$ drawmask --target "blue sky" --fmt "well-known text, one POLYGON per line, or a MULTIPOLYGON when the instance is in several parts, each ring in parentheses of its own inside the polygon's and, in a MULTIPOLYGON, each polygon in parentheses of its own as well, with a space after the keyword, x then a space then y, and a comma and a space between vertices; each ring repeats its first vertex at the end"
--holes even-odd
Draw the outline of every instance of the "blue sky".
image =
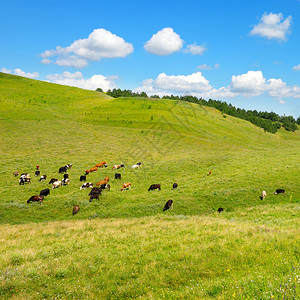
POLYGON ((130 89, 134 91, 144 91, 150 96, 156 94, 193 95, 207 99, 211 98, 229 102, 238 107, 266 111, 273 111, 281 115, 292 115, 297 118, 300 114, 300 0, 268 1, 175 1, 56 1, 0 1, 1 32, 0 63, 0 71, 27 77, 94 90, 99 87, 105 91, 113 88, 130 89))

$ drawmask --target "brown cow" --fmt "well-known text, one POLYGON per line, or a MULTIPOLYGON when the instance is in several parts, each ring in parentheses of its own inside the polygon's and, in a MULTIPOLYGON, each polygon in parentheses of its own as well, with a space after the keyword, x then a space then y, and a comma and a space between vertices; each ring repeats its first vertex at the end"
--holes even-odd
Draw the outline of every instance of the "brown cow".
POLYGON ((80 210, 79 205, 74 205, 73 208, 73 215, 77 214, 79 211, 80 210))
POLYGON ((15 171, 17 172, 13 172, 13 174, 15 177, 19 175, 19 171, 15 171))
POLYGON ((153 184, 149 187, 148 191, 157 189, 161 190, 161 185, 159 184, 153 184))
POLYGON ((100 180, 100 181, 96 183, 96 186, 100 186, 104 184, 107 184, 108 180, 109 182, 109 177, 105 177, 104 180, 100 180))
POLYGON ((89 171, 92 172, 97 171, 98 168, 96 167, 91 168, 89 171))
POLYGON ((31 197, 27 200, 27 204, 31 202, 36 202, 40 201, 41 205, 43 202, 44 196, 36 196, 36 195, 31 197))
POLYGON ((88 175, 90 172, 90 170, 86 170, 85 173, 85 175, 88 175))
POLYGON ((172 203, 173 205, 173 200, 168 200, 165 205, 163 211, 165 211, 171 208, 172 207, 173 209, 172 203))
POLYGON ((95 167, 102 167, 100 168, 104 167, 102 166, 107 167, 107 165, 106 161, 102 161, 102 162, 95 165, 95 167))
POLYGON ((128 183, 124 183, 121 189, 121 191, 126 190, 124 189, 128 190, 126 189, 131 189, 131 184, 129 181, 128 183))

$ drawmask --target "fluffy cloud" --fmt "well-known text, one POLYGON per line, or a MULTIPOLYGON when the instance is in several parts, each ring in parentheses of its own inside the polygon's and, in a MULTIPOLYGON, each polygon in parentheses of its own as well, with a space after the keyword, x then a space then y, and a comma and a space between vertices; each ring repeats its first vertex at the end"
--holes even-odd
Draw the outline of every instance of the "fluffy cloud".
POLYGON ((34 79, 32 78, 37 78, 39 77, 39 73, 38 72, 28 73, 27 73, 22 70, 18 68, 14 69, 13 71, 11 70, 5 69, 7 68, 3 68, 2 67, 1 72, 11 74, 20 76, 29 78, 34 79))
POLYGON ((156 79, 148 79, 144 80, 142 86, 136 88, 137 93, 143 91, 150 95, 156 94, 161 96, 173 94, 178 95, 192 95, 198 97, 218 99, 232 98, 238 96, 253 97, 265 94, 277 100, 282 101, 282 98, 300 98, 300 87, 296 86, 289 86, 280 79, 265 79, 261 71, 248 71, 247 73, 239 75, 232 76, 230 84, 226 87, 221 87, 217 89, 211 86, 208 80, 203 76, 201 72, 197 72, 190 75, 167 75, 164 73, 159 74, 156 79))
POLYGON ((187 49, 184 50, 185 53, 189 53, 193 55, 203 55, 206 50, 207 50, 205 46, 203 45, 196 45, 195 43, 191 45, 189 45, 188 44, 187 49))
POLYGON ((232 76, 230 87, 230 90, 234 93, 241 94, 241 95, 250 97, 251 96, 257 96, 263 93, 267 88, 266 81, 261 71, 249 71, 245 74, 244 74, 236 76, 232 76))
POLYGON ((47 59, 50 57, 57 57, 56 64, 63 66, 72 66, 78 68, 85 67, 88 63, 88 61, 96 61, 105 58, 125 57, 133 52, 133 48, 132 44, 125 42, 125 40, 110 32, 104 29, 96 29, 85 39, 80 39, 75 41, 69 46, 64 48, 59 46, 57 46, 55 50, 47 50, 41 54, 42 59, 43 58, 42 62, 45 63, 45 59, 47 59))
POLYGON ((183 41, 178 34, 174 32, 172 28, 165 28, 153 35, 150 40, 145 43, 144 47, 146 51, 152 54, 161 55, 161 56, 165 55, 169 55, 180 50, 183 46, 183 41))
POLYGON ((110 77, 106 77, 102 75, 94 75, 90 78, 86 79, 84 79, 82 73, 78 71, 74 73, 66 72, 61 73, 63 74, 51 74, 46 77, 50 82, 56 83, 64 85, 73 86, 85 89, 91 90, 95 90, 98 88, 102 88, 102 90, 107 91, 108 89, 112 89, 116 87, 116 85, 114 81, 117 77, 114 76, 110 77))
POLYGON ((300 71, 300 64, 297 65, 293 67, 293 71, 300 71))
POLYGON ((286 40, 286 36, 290 33, 290 28, 292 20, 292 17, 290 16, 283 20, 283 16, 281 13, 277 14, 270 13, 268 14, 265 13, 260 20, 260 22, 256 25, 254 27, 250 33, 252 35, 256 35, 270 39, 286 40))

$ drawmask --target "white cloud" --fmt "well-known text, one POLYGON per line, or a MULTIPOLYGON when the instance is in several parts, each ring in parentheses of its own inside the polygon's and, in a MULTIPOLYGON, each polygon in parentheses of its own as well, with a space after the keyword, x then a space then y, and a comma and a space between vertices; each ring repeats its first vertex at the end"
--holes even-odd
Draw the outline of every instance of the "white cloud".
POLYGON ((230 84, 226 87, 214 88, 202 74, 201 72, 197 72, 190 75, 167 75, 164 73, 159 74, 156 79, 148 79, 144 80, 142 86, 135 89, 138 93, 143 91, 150 95, 156 94, 160 96, 173 94, 176 95, 186 95, 186 94, 207 99, 226 99, 238 96, 251 97, 259 96, 265 94, 281 102, 283 98, 300 98, 300 87, 296 86, 289 86, 280 79, 265 79, 261 71, 248 71, 247 73, 239 75, 232 76, 230 84))
POLYGON ((203 45, 196 45, 195 43, 191 45, 189 45, 188 44, 187 49, 184 50, 184 52, 189 53, 193 55, 203 55, 206 50, 207 50, 205 46, 203 45))
POLYGON ((286 36, 290 33, 290 28, 292 20, 292 17, 290 16, 283 20, 283 16, 281 13, 277 14, 269 13, 270 14, 265 13, 260 20, 260 22, 256 25, 254 27, 250 33, 252 35, 256 35, 270 39, 286 40, 286 36))
POLYGON ((196 68, 202 70, 210 70, 217 69, 221 66, 218 64, 213 65, 215 66, 206 65, 208 64, 202 64, 204 65, 200 65, 196 68))
POLYGON ((152 54, 160 55, 161 56, 165 55, 169 55, 175 52, 180 51, 183 45, 183 41, 178 34, 174 32, 172 28, 165 28, 153 35, 150 40, 145 43, 144 47, 146 51, 152 54))
POLYGON ((1 72, 15 75, 29 78, 34 79, 32 78, 37 78, 39 77, 39 73, 38 72, 28 73, 27 73, 22 70, 18 68, 14 69, 13 71, 11 70, 5 69, 7 68, 3 68, 2 67, 1 72))
POLYGON ((248 97, 252 96, 256 96, 260 95, 265 92, 265 91, 267 87, 266 82, 261 71, 249 71, 245 74, 234 76, 232 76, 230 87, 230 89, 232 92, 240 94, 248 97))
MULTIPOLYGON (((293 67, 293 71, 300 71, 300 64, 297 65, 293 67)), ((299 0, 299 1, 300 1, 300 0, 299 0)))
POLYGON ((3 68, 2 67, 1 72, 9 74, 13 73, 12 72, 12 70, 9 70, 5 68, 3 68))
POLYGON ((133 48, 132 44, 128 43, 122 38, 102 28, 100 29, 96 29, 90 34, 88 38, 84 39, 80 39, 75 41, 69 46, 64 48, 59 46, 57 46, 55 50, 47 50, 41 54, 41 58, 57 57, 56 64, 63 66, 72 66, 78 68, 85 67, 88 63, 88 61, 96 61, 105 58, 125 57, 133 52, 133 48))
POLYGON ((108 89, 112 89, 116 87, 115 80, 117 78, 116 76, 106 77, 102 75, 94 75, 90 78, 86 79, 84 79, 82 73, 78 71, 74 73, 66 72, 61 73, 63 74, 51 74, 45 77, 51 82, 60 84, 65 85, 77 87, 90 90, 95 90, 98 88, 102 88, 102 90, 107 91, 108 89))
POLYGON ((41 63, 45 64, 49 64, 53 62, 53 61, 47 58, 43 58, 45 59, 41 60, 41 63))
POLYGON ((62 66, 68 66, 77 68, 81 68, 87 66, 88 62, 86 59, 82 58, 72 55, 70 56, 65 56, 57 58, 56 63, 57 65, 62 66))

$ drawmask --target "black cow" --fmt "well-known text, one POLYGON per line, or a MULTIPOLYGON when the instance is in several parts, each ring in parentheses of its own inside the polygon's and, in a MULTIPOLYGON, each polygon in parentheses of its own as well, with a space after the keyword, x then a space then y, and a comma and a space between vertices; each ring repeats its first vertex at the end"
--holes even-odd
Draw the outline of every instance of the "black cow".
POLYGON ((121 174, 119 173, 115 173, 115 179, 121 179, 121 174))
POLYGON ((110 185, 108 184, 101 184, 101 186, 100 186, 103 191, 105 189, 110 190, 110 185))
POLYGON ((283 189, 276 189, 276 192, 275 190, 274 194, 278 194, 282 193, 284 196, 285 190, 283 189))
POLYGON ((55 178, 52 178, 49 182, 49 184, 53 184, 55 182, 59 180, 55 178))
POLYGON ((225 210, 221 207, 220 208, 219 207, 217 211, 220 213, 225 210))
POLYGON ((82 175, 81 174, 80 179, 81 182, 86 181, 86 175, 82 175))
POLYGON ((39 200, 42 205, 44 197, 45 196, 34 196, 30 197, 27 201, 27 204, 31 202, 39 202, 39 200))
POLYGON ((68 168, 67 166, 63 166, 65 167, 60 167, 58 173, 66 173, 68 168))
POLYGON ((171 208, 173 203, 173 200, 168 200, 165 205, 163 211, 165 211, 171 208))
POLYGON ((173 189, 176 189, 178 186, 178 184, 176 183, 173 184, 173 189))
POLYGON ((102 189, 98 187, 93 187, 88 196, 90 196, 90 198, 89 202, 92 202, 93 199, 98 199, 99 201, 99 195, 101 195, 102 191, 102 189))
POLYGON ((153 184, 149 187, 148 191, 157 189, 161 190, 161 185, 159 184, 153 184))
POLYGON ((47 189, 45 189, 41 190, 39 196, 44 196, 45 197, 50 194, 50 191, 48 187, 47 189))
POLYGON ((37 176, 36 177, 40 175, 40 171, 38 169, 36 172, 35 170, 35 175, 33 176, 37 176))
POLYGON ((69 174, 64 174, 64 177, 62 178, 66 179, 69 178, 69 174))

